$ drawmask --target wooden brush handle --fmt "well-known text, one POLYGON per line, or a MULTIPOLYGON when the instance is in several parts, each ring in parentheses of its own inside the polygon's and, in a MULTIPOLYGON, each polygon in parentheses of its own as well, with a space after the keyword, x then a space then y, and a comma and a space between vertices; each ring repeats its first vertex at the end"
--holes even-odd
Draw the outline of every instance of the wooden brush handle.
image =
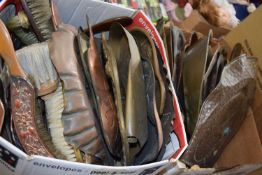
POLYGON ((24 72, 21 68, 17 60, 16 54, 14 49, 13 44, 8 31, 3 22, 0 19, 0 56, 4 59, 5 63, 8 67, 11 75, 25 78, 26 76, 24 72))

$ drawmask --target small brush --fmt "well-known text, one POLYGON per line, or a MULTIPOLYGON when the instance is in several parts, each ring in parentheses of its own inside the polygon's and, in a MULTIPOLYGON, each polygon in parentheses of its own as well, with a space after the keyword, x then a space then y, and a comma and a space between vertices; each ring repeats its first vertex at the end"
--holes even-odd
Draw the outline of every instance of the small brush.
MULTIPOLYGON (((44 100, 45 104, 46 117, 48 125, 49 132, 51 136, 52 143, 47 141, 48 145, 54 148, 51 150, 57 150, 54 152, 52 152, 57 158, 62 157, 67 159, 65 160, 76 161, 76 158, 74 153, 74 149, 66 142, 63 134, 62 113, 64 110, 64 101, 62 83, 59 81, 57 73, 51 61, 49 54, 48 44, 45 41, 44 43, 36 44, 29 46, 17 51, 17 56, 20 63, 25 72, 31 76, 35 84, 37 91, 39 97, 44 100)), ((45 136, 49 133, 40 134, 45 136)), ((39 132, 43 132, 42 128, 39 132)))
POLYGON ((40 41, 45 41, 47 40, 51 37, 51 33, 54 31, 54 27, 52 21, 52 15, 51 6, 49 0, 21 0, 23 8, 24 8, 26 14, 27 14, 29 21, 33 28, 37 36, 40 41))
POLYGON ((10 19, 7 24, 7 28, 15 34, 20 40, 20 41, 26 45, 29 45, 34 44, 39 42, 35 34, 29 30, 29 26, 30 26, 28 19, 26 15, 23 11, 20 11, 17 15, 11 18, 10 19))

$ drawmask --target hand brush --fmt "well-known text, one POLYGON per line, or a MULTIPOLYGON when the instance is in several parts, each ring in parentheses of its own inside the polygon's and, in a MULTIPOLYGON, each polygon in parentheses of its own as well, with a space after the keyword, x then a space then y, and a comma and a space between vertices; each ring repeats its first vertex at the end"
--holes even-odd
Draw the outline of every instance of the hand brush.
POLYGON ((31 32, 29 28, 30 25, 28 19, 26 15, 23 11, 19 11, 17 15, 9 19, 9 20, 7 24, 7 28, 15 34, 21 41, 23 43, 27 45, 32 45, 30 44, 38 43, 39 42, 35 34, 36 33, 31 32))
POLYGON ((54 31, 54 27, 52 21, 52 15, 51 6, 49 0, 21 0, 24 10, 28 17, 29 21, 33 28, 36 34, 39 41, 44 41, 48 40, 51 36, 52 31, 54 31))
MULTIPOLYGON (((62 113, 64 109, 64 100, 63 95, 62 86, 61 82, 58 82, 58 76, 52 63, 49 55, 49 51, 47 43, 42 43, 26 47, 22 49, 17 51, 17 55, 20 63, 24 70, 31 76, 35 83, 36 88, 39 96, 45 101, 45 109, 48 128, 51 136, 51 143, 47 142, 50 147, 49 149, 54 151, 53 153, 57 158, 60 157, 67 159, 67 160, 76 161, 73 147, 67 144, 63 135, 62 113)), ((39 133, 41 133, 46 139, 49 133, 44 132, 45 127, 40 127, 39 133)), ((48 141, 47 139, 44 140, 48 141)))
POLYGON ((29 82, 25 73, 20 66, 17 59, 10 36, 5 26, 0 19, 0 54, 9 70, 11 79, 10 85, 11 93, 11 101, 12 111, 11 111, 15 129, 18 137, 25 151, 29 154, 43 155, 44 156, 53 157, 53 155, 47 150, 45 145, 41 140, 37 131, 36 130, 36 126, 34 118, 35 110, 35 94, 34 89, 31 83, 29 82))

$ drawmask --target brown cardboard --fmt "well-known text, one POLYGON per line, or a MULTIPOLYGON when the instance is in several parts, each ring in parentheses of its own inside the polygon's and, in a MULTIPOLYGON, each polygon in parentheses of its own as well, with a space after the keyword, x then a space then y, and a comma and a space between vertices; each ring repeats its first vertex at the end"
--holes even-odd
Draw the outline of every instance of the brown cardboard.
POLYGON ((212 29, 213 33, 213 35, 215 38, 219 38, 224 35, 225 35, 230 31, 229 29, 216 27, 208 23, 202 15, 196 10, 194 10, 188 18, 182 22, 181 22, 177 24, 176 25, 181 28, 185 30, 190 32, 195 31, 201 33, 205 35, 208 35, 210 29, 212 29))
MULTIPOLYGON (((227 146, 219 159, 216 164, 216 167, 228 167, 243 164, 258 163, 262 163, 262 104, 262 92, 261 87, 262 81, 258 81, 257 89, 255 93, 255 97, 252 105, 252 109, 247 117, 243 123, 239 131, 227 146)), ((262 57, 262 33, 260 32, 262 27, 262 6, 249 16, 241 23, 234 29, 225 36, 224 40, 229 49, 231 51, 235 44, 240 43, 243 47, 245 53, 250 56, 254 56, 258 58, 258 62, 260 69, 258 75, 259 79, 261 79, 262 57)))
POLYGON ((215 166, 220 168, 223 167, 227 168, 228 167, 233 167, 238 165, 249 164, 253 164, 262 163, 262 149, 260 140, 257 129, 252 110, 250 109, 246 118, 243 123, 238 132, 233 138, 229 144, 227 145, 215 166))
POLYGON ((237 43, 241 43, 244 49, 244 50, 248 55, 257 57, 258 58, 260 67, 262 68, 262 31, 261 33, 262 25, 262 6, 260 6, 257 10, 250 15, 242 22, 239 25, 226 35, 224 39, 227 45, 232 49, 235 44, 237 43))
MULTIPOLYGON (((231 49, 233 48, 235 44, 240 43, 243 47, 244 51, 247 55, 254 56, 258 58, 258 63, 261 70, 262 66, 262 48, 261 50, 262 42, 262 33, 260 32, 262 27, 262 7, 259 7, 255 12, 248 16, 246 20, 239 24, 240 25, 233 30, 229 33, 229 34, 225 36, 224 40, 228 47, 231 49)), ((254 102, 252 106, 254 117, 254 121, 256 125, 257 131, 260 138, 260 146, 261 148, 262 138, 262 97, 261 82, 259 82, 260 85, 256 92, 254 102)), ((260 78, 261 76, 261 72, 258 74, 260 78)))
POLYGON ((255 93, 255 98, 253 103, 252 108, 257 129, 260 139, 260 143, 262 146, 262 90, 258 88, 255 93))

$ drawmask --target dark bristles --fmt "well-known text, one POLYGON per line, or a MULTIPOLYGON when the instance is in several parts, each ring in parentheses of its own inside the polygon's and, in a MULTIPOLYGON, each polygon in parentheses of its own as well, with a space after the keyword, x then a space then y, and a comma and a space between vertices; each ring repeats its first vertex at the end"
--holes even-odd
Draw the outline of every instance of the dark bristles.
POLYGON ((28 17, 30 22, 36 33, 38 38, 40 41, 44 41, 48 40, 51 36, 51 34, 54 30, 54 28, 52 22, 52 17, 51 6, 49 0, 22 0, 22 3, 25 11, 28 17))
POLYGON ((36 33, 30 32, 32 31, 27 32, 25 31, 21 28, 16 28, 18 29, 14 29, 13 31, 16 36, 20 39, 20 41, 26 45, 29 45, 34 44, 39 42, 35 34, 36 33))

